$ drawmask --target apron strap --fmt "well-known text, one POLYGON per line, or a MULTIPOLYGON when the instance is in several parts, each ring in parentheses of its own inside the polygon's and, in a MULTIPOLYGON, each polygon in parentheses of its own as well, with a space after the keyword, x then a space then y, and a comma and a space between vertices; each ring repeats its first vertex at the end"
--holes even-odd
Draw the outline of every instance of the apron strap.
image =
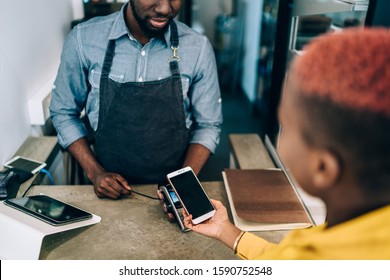
POLYGON ((179 46, 179 39, 178 35, 177 26, 174 20, 172 20, 170 26, 171 35, 170 38, 171 47, 174 48, 178 48, 179 46))
POLYGON ((179 47, 179 39, 178 35, 177 26, 174 20, 172 20, 170 26, 171 35, 170 38, 171 47, 173 51, 173 55, 170 59, 170 69, 173 77, 177 77, 180 76, 180 70, 179 72, 178 62, 180 59, 181 58, 176 55, 176 52, 179 47))
MULTIPOLYGON (((180 78, 180 73, 178 65, 178 62, 182 59, 178 56, 177 55, 177 51, 179 47, 179 39, 177 27, 176 23, 173 19, 170 25, 171 37, 170 35, 171 48, 173 51, 173 56, 169 59, 171 73, 173 77, 180 78)), ((192 104, 192 103, 190 95, 190 91, 189 90, 187 94, 190 101, 190 102, 189 106, 191 110, 192 104)))
POLYGON ((108 78, 112 63, 115 52, 115 44, 116 44, 115 40, 109 40, 103 64, 101 77, 108 78))

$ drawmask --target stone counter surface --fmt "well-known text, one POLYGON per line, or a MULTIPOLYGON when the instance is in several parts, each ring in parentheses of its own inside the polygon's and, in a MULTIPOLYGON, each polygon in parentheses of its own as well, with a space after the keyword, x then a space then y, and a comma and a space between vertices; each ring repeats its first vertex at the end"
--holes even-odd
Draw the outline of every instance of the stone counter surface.
MULTIPOLYGON (((238 259, 228 247, 218 241, 193 232, 182 233, 177 224, 167 221, 158 200, 154 200, 135 194, 130 198, 123 198, 118 200, 100 199, 96 197, 92 186, 34 186, 27 195, 31 195, 43 193, 91 212, 103 218, 100 223, 89 227, 69 231, 45 237, 40 254, 40 259, 73 260, 119 260, 123 259, 144 260, 207 260, 238 259)), ((210 198, 221 200, 228 209, 228 213, 231 216, 226 193, 222 182, 204 182, 203 185, 210 198)), ((288 231, 256 232, 256 234, 272 242, 279 242, 288 231)), ((143 186, 133 186, 134 190, 150 195, 156 196, 157 185, 147 185, 143 186)))

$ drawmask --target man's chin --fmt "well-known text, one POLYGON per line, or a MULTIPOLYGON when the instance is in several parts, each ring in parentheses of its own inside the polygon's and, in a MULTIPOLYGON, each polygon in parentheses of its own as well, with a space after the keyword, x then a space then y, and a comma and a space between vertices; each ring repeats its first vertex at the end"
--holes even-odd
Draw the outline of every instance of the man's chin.
POLYGON ((145 30, 148 36, 151 37, 161 37, 165 34, 169 27, 170 21, 169 21, 160 27, 157 27, 149 22, 147 26, 147 30, 145 30))

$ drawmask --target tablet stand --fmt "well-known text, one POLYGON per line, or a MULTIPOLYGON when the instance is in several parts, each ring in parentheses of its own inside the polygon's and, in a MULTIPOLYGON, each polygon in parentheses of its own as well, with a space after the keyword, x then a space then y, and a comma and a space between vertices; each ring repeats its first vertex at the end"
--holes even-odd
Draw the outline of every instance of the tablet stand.
POLYGON ((0 202, 0 222, 1 226, 0 233, 0 259, 25 260, 37 260, 39 257, 43 240, 45 236, 95 224, 100 222, 101 218, 98 216, 93 214, 92 218, 87 220, 68 224, 59 226, 53 226, 29 215, 5 205, 4 202, 0 202))

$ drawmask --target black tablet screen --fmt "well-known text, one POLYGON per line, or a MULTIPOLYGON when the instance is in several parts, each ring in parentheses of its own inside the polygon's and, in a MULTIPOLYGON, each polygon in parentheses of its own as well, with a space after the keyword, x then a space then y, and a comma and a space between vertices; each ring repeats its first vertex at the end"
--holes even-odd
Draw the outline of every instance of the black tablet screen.
POLYGON ((51 224, 58 225, 74 222, 87 219, 92 218, 92 214, 80 209, 45 195, 37 195, 35 196, 25 197, 21 198, 17 198, 6 200, 6 204, 32 215, 51 224))

